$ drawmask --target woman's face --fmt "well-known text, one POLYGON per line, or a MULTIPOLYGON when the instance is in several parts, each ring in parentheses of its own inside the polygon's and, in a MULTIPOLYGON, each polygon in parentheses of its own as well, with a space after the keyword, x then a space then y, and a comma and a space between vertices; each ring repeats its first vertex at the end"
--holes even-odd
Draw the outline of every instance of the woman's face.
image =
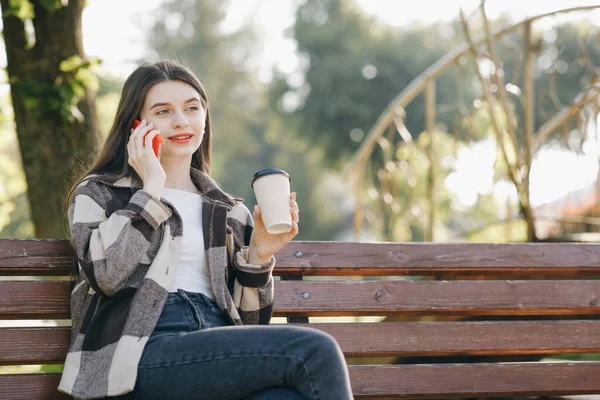
POLYGON ((171 80, 155 84, 147 93, 141 113, 141 118, 154 125, 154 129, 160 129, 160 134, 163 140, 161 159, 174 157, 181 158, 189 158, 200 147, 205 129, 206 111, 201 102, 200 94, 191 86, 184 82, 171 80))

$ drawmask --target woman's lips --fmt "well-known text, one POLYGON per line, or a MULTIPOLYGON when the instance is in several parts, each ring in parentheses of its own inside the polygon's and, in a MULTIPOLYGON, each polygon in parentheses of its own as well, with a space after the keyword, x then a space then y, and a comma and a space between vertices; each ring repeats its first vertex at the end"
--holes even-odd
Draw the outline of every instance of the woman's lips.
POLYGON ((171 141, 178 144, 186 144, 190 142, 193 136, 192 134, 179 134, 168 137, 168 139, 171 141))

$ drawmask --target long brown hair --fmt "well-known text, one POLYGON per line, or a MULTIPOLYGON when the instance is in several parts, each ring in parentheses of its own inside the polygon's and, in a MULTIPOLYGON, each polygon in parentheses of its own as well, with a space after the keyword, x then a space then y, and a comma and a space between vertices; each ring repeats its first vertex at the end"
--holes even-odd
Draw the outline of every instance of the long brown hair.
POLYGON ((79 176, 67 194, 65 209, 68 216, 68 209, 72 201, 76 187, 91 174, 115 174, 120 178, 134 174, 134 170, 128 163, 128 156, 126 147, 131 128, 135 119, 139 118, 147 93, 155 84, 167 81, 180 81, 193 87, 201 95, 201 104, 206 110, 205 131, 200 148, 193 154, 191 165, 209 175, 211 160, 212 144, 211 121, 207 93, 199 79, 185 66, 174 61, 166 60, 150 64, 144 64, 137 68, 125 81, 114 121, 103 146, 93 164, 79 176))

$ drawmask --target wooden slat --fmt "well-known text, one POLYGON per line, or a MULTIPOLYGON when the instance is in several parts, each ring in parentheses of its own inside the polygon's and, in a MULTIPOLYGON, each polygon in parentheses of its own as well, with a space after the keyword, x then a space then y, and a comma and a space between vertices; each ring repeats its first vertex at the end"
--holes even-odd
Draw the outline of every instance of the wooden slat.
POLYGON ((49 239, 39 240, 0 239, 0 275, 69 275, 72 269, 73 255, 73 251, 67 240, 53 240, 49 239))
POLYGON ((72 282, 65 281, 5 281, 0 283, 0 319, 70 319, 69 301, 72 282))
MULTIPOLYGON (((600 331, 600 321, 496 321, 494 322, 425 322, 338 324, 298 324, 298 326, 309 326, 331 334, 337 341, 347 357, 402 356, 490 355, 525 354, 600 353, 600 343, 597 336, 600 331)), ((51 327, 49 328, 0 328, 0 364, 27 364, 60 363, 64 361, 69 344, 70 334, 70 327, 51 327)))
POLYGON ((292 242, 276 254, 277 261, 276 274, 281 275, 420 275, 461 273, 466 274, 549 276, 600 276, 600 244, 564 243, 514 243, 492 244, 466 243, 367 243, 342 242, 292 242))
POLYGON ((72 398, 62 393, 57 390, 60 378, 60 374, 20 374, 16 375, 0 375, 0 399, 21 400, 67 400, 72 398))
POLYGON ((593 353, 600 352, 600 341, 597 336, 600 331, 600 321, 519 321, 451 322, 351 323, 331 323, 295 324, 299 326, 307 326, 327 332, 334 337, 347 357, 426 356, 477 355, 559 354, 564 353, 593 353))
MULTIPOLYGON (((276 282, 274 314, 278 316, 291 316, 388 315, 393 314, 416 315, 439 314, 454 315, 591 315, 600 313, 598 296, 600 292, 600 281, 358 281, 336 282, 276 282)), ((16 319, 39 318, 69 318, 69 302, 70 282, 49 282, 9 281, 0 283, 0 318, 16 319)))
MULTIPOLYGON (((592 394, 600 394, 600 362, 584 362, 582 363, 526 363, 480 364, 408 365, 378 366, 349 366, 351 384, 356 398, 383 398, 391 396, 398 398, 454 398, 478 396, 496 396, 592 394)), ((19 375, 0 375, 0 398, 15 400, 42 400, 69 399, 55 390, 61 377, 57 374, 21 374, 19 375)))
POLYGON ((395 395, 399 398, 451 398, 489 396, 563 395, 574 394, 600 394, 600 362, 586 362, 582 363, 524 363, 416 365, 372 366, 350 366, 350 377, 355 398, 378 398, 395 395))
POLYGON ((12 365, 59 363, 64 362, 68 350, 70 338, 70 327, 41 327, 39 328, 0 328, 0 365, 12 365))
POLYGON ((393 281, 297 282, 278 282, 275 286, 275 315, 280 316, 290 315, 297 316, 313 315, 326 316, 355 315, 386 315, 395 314, 416 315, 439 314, 468 315, 579 315, 600 314, 600 281, 566 281, 393 281))
MULTIPOLYGON (((600 251, 600 244, 564 243, 513 243, 491 244, 464 243, 374 243, 336 242, 292 242, 276 255, 278 261, 275 271, 277 275, 397 275, 466 274, 549 276, 600 276, 600 259, 594 256, 600 251)), ((72 267, 72 251, 67 240, 32 240, 0 239, 0 275, 69 275, 72 267)))

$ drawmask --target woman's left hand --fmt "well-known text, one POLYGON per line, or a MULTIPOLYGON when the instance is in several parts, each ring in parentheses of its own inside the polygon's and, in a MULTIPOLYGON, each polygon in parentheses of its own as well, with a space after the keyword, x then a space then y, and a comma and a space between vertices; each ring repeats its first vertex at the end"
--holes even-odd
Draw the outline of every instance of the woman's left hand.
POLYGON ((290 196, 290 208, 292 219, 292 227, 289 232, 280 234, 271 234, 267 231, 262 219, 261 211, 258 205, 255 206, 253 215, 254 219, 254 228, 251 236, 249 248, 249 257, 248 262, 251 264, 265 264, 269 262, 271 257, 291 241, 299 233, 299 209, 296 200, 297 193, 293 192, 290 196))

